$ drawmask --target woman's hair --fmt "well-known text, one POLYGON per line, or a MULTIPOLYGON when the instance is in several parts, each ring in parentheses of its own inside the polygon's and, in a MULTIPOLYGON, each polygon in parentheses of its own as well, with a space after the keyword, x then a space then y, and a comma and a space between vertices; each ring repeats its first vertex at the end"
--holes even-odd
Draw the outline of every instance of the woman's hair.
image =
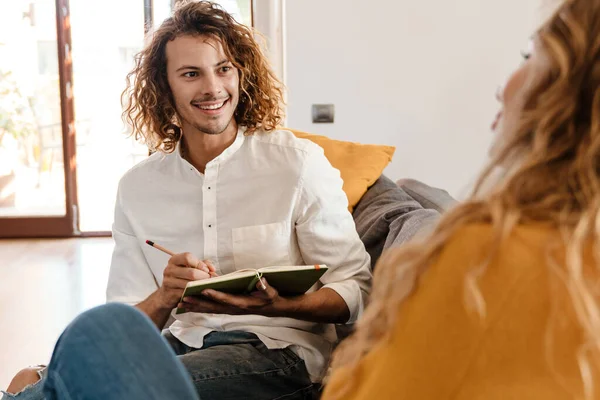
POLYGON ((249 28, 236 22, 230 15, 214 3, 205 1, 180 1, 172 17, 166 19, 157 30, 148 36, 148 43, 141 52, 136 55, 134 69, 127 75, 127 87, 122 95, 122 102, 125 108, 123 118, 132 128, 136 139, 142 138, 151 149, 159 149, 166 152, 172 152, 181 136, 181 127, 178 122, 174 100, 167 78, 166 46, 168 42, 185 35, 196 36, 208 36, 220 42, 227 57, 238 70, 240 77, 240 98, 234 116, 237 123, 247 127, 246 134, 250 134, 260 128, 270 131, 276 128, 282 120, 282 86, 270 68, 267 60, 249 28))
MULTIPOLYGON (((568 0, 562 2, 558 11, 540 28, 535 37, 536 55, 529 60, 527 81, 516 96, 521 100, 517 105, 506 110, 500 140, 487 167, 478 180, 473 193, 469 199, 446 214, 429 237, 383 254, 376 267, 370 305, 357 325, 356 332, 339 346, 332 361, 333 370, 347 366, 346 373, 353 373, 358 361, 377 344, 390 339, 401 303, 414 289, 421 273, 434 262, 453 235, 468 224, 490 224, 493 233, 486 259, 465 277, 466 306, 485 316, 485 302, 478 288, 478 280, 502 242, 517 224, 538 224, 558 229, 564 241, 565 257, 557 261, 566 268, 564 283, 572 301, 572 305, 586 338, 577 355, 587 396, 591 396, 592 382, 584 372, 600 365, 600 312, 596 283, 583 278, 583 254, 587 244, 593 243, 595 258, 600 254, 600 0, 568 0)), ((343 399, 344 393, 331 393, 343 399)))

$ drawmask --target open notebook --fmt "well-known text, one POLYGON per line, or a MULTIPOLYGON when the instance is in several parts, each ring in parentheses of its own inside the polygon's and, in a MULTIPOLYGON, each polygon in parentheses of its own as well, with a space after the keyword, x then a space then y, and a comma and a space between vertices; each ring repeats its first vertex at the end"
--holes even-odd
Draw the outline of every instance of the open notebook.
MULTIPOLYGON (((233 294, 244 294, 256 290, 256 285, 260 277, 264 277, 267 281, 269 285, 273 286, 282 296, 300 295, 304 293, 313 286, 328 269, 326 265, 313 265, 309 266, 273 266, 256 269, 246 269, 240 270, 224 275, 208 279, 188 282, 185 289, 182 297, 191 296, 200 296, 202 291, 206 289, 212 289, 233 294)), ((186 312, 181 309, 177 309, 177 315, 186 312)))

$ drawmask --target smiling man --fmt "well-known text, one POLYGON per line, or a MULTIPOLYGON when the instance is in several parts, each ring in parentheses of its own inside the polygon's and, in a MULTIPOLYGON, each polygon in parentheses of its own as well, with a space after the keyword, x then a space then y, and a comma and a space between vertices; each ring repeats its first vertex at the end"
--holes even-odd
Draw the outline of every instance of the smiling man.
POLYGON ((153 33, 145 49, 138 55, 136 68, 130 73, 124 97, 127 108, 124 114, 138 138, 142 138, 157 152, 131 170, 120 181, 113 230, 115 245, 106 299, 137 306, 162 330, 177 305, 191 312, 179 316, 163 333, 192 377, 201 398, 230 399, 309 398, 325 372, 336 336, 333 323, 355 322, 363 310, 371 283, 370 261, 349 214, 339 172, 330 165, 319 146, 276 128, 282 119, 282 91, 251 31, 217 6, 207 2, 186 2, 153 33), (331 268, 307 294, 293 298, 281 296, 264 280, 250 296, 234 296, 209 290, 201 299, 180 299, 186 282, 247 268, 323 264, 331 268), (144 243, 148 238, 178 253, 171 258, 144 243))

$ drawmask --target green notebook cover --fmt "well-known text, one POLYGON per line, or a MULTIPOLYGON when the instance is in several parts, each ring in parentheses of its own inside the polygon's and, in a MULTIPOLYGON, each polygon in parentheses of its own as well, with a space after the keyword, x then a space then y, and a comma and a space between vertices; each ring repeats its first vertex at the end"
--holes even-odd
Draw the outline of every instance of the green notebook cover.
MULTIPOLYGON (((277 289, 280 295, 285 296, 290 296, 303 294, 315 284, 328 269, 328 267, 321 265, 313 266, 298 266, 268 267, 255 270, 244 270, 214 278, 199 281, 189 282, 182 297, 193 296, 200 296, 202 291, 206 289, 211 289, 233 294, 246 294, 254 290, 258 281, 257 271, 267 280, 268 284, 277 289)), ((176 314, 181 314, 187 312, 182 309, 177 309, 176 314)))

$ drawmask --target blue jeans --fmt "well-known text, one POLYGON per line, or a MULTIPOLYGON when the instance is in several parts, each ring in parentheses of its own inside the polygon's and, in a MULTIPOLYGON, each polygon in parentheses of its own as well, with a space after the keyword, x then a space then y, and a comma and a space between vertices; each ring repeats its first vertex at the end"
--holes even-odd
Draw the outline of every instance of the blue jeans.
POLYGON ((189 373, 201 399, 224 399, 228 400, 243 399, 251 400, 272 399, 313 399, 314 389, 304 363, 291 349, 268 349, 254 334, 242 331, 212 332, 205 337, 203 347, 199 349, 192 348, 179 341, 167 330, 163 334, 189 373))
POLYGON ((135 308, 119 304, 107 304, 85 312, 69 325, 57 343, 47 373, 47 378, 16 395, 7 397, 20 400, 55 399, 116 399, 178 399, 307 399, 313 398, 314 391, 303 361, 288 349, 268 350, 254 334, 239 331, 227 332, 213 332, 207 336, 202 349, 189 348, 168 333, 162 338, 153 323, 135 308), (40 389, 43 384, 43 396, 40 389))

